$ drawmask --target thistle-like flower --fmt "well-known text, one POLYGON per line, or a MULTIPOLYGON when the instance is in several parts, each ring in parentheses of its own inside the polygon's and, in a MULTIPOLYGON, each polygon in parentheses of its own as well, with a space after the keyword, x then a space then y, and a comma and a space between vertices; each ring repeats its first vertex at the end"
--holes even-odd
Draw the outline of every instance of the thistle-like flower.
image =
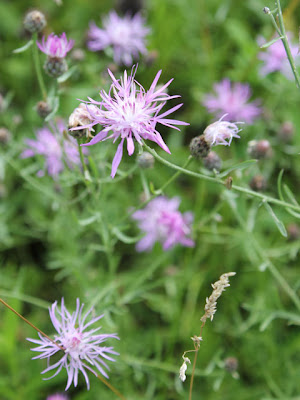
POLYGON ((243 124, 243 122, 230 122, 221 120, 227 115, 223 115, 219 120, 207 126, 203 134, 206 141, 210 146, 214 146, 221 145, 230 146, 233 138, 239 138, 241 137, 237 134, 242 130, 238 128, 237 124, 243 124))
POLYGON ((60 393, 56 393, 54 394, 53 394, 49 396, 48 396, 46 400, 69 400, 69 398, 66 394, 60 393))
POLYGON ((139 56, 139 53, 146 54, 147 50, 145 44, 145 37, 149 34, 150 29, 144 25, 144 21, 140 14, 137 14, 132 17, 128 14, 123 17, 119 17, 115 11, 111 11, 103 20, 103 29, 100 29, 93 21, 90 25, 88 36, 89 39, 87 43, 88 48, 92 51, 98 51, 103 50, 109 47, 113 49, 115 63, 119 65, 123 64, 130 67, 133 63, 133 59, 137 60, 139 56))
POLYGON ((33 357, 33 359, 41 358, 42 359, 47 358, 48 366, 41 374, 57 369, 53 376, 44 379, 50 379, 58 374, 65 367, 68 377, 67 384, 65 390, 67 390, 73 382, 75 387, 78 385, 78 372, 81 371, 84 376, 88 391, 90 387, 89 379, 86 370, 90 371, 97 376, 98 372, 108 379, 105 369, 110 370, 105 360, 116 361, 110 356, 119 354, 113 350, 113 347, 100 346, 110 338, 119 339, 116 334, 95 334, 101 327, 95 329, 87 330, 87 328, 101 319, 103 315, 90 319, 87 323, 87 319, 92 310, 91 308, 84 316, 82 313, 84 304, 80 304, 79 298, 76 302, 76 311, 70 314, 64 304, 64 299, 62 298, 60 310, 55 301, 49 309, 50 318, 57 333, 54 336, 55 343, 38 333, 41 340, 32 339, 28 338, 28 340, 39 346, 30 350, 40 352, 38 356, 33 357), (63 350, 62 358, 52 365, 49 365, 51 356, 63 350))
POLYGON ((64 33, 59 37, 53 33, 52 33, 47 37, 47 41, 43 35, 42 42, 42 43, 37 42, 37 46, 38 46, 40 50, 50 57, 53 58, 65 58, 67 54, 73 47, 75 42, 74 40, 70 40, 68 41, 65 33, 64 33))
MULTIPOLYGON (((37 140, 30 139, 26 139, 25 142, 28 148, 23 151, 20 158, 28 158, 37 155, 42 155, 45 159, 45 168, 50 176, 57 180, 59 174, 64 170, 64 160, 70 169, 81 164, 78 146, 77 142, 74 138, 64 135, 66 128, 62 121, 58 121, 57 126, 59 133, 55 134, 49 129, 45 127, 36 132, 37 140)), ((44 176, 44 170, 40 170, 37 175, 44 176)))
POLYGON ((156 127, 158 123, 174 129, 181 130, 174 125, 190 125, 179 120, 164 118, 184 105, 182 103, 175 106, 161 114, 159 113, 167 101, 181 96, 176 95, 171 96, 166 93, 165 89, 169 86, 173 78, 157 90, 156 86, 162 71, 157 72, 148 92, 134 79, 137 68, 133 68, 130 77, 125 70, 123 79, 117 80, 110 70, 107 70, 113 82, 108 94, 103 89, 100 93, 102 100, 100 103, 92 99, 87 103, 93 106, 98 105, 97 109, 88 105, 87 108, 90 114, 91 123, 80 128, 90 128, 94 125, 98 124, 102 125, 104 129, 97 134, 90 142, 81 146, 89 146, 108 139, 112 139, 115 143, 120 137, 121 141, 118 146, 112 165, 111 177, 114 177, 123 155, 123 146, 125 139, 127 142, 127 150, 130 157, 133 153, 135 148, 134 140, 142 146, 142 139, 150 140, 156 143, 164 150, 170 154, 170 151, 164 142, 156 127), (113 133, 108 136, 109 131, 113 133))
POLYGON ((251 96, 251 90, 249 85, 237 82, 232 84, 229 79, 225 79, 214 85, 214 90, 215 94, 209 94, 204 97, 203 104, 207 109, 211 113, 220 118, 222 115, 226 114, 229 121, 238 120, 243 121, 247 123, 251 123, 258 118, 261 113, 258 100, 252 102, 248 102, 251 96))
POLYGON ((149 202, 143 210, 136 211, 131 217, 138 222, 139 228, 147 234, 138 242, 136 247, 137 251, 150 251, 156 241, 162 242, 164 250, 169 250, 177 244, 189 247, 194 247, 194 241, 189 237, 191 234, 191 226, 193 219, 193 215, 190 211, 183 214, 178 210, 180 202, 180 198, 167 199, 166 197, 160 196, 149 202))

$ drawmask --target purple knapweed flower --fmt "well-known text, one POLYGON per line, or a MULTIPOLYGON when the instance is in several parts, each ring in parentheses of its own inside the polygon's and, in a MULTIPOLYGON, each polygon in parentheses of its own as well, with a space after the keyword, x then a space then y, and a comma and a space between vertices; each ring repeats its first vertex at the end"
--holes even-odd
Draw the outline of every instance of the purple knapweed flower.
MULTIPOLYGON (((72 137, 64 135, 67 129, 62 121, 58 121, 57 126, 59 134, 55 134, 49 129, 45 127, 36 132, 37 140, 30 139, 26 139, 25 142, 28 148, 23 151, 20 158, 25 158, 32 157, 36 155, 42 155, 45 159, 45 168, 50 176, 56 179, 60 173, 64 170, 64 160, 70 169, 72 169, 76 166, 80 166, 81 164, 80 156, 77 141, 72 137)), ((38 176, 43 176, 44 172, 42 170, 38 172, 38 176)))
POLYGON ((146 54, 147 50, 145 44, 145 36, 149 34, 150 29, 144 25, 144 20, 139 13, 131 17, 130 15, 126 15, 123 17, 119 17, 115 11, 111 11, 103 20, 103 29, 100 29, 93 21, 90 25, 88 36, 89 39, 87 43, 88 48, 92 51, 98 51, 103 50, 108 47, 112 47, 114 55, 114 60, 118 65, 123 64, 130 67, 133 63, 133 59, 138 59, 139 53, 146 54))
POLYGON ((135 148, 134 140, 142 146, 142 139, 150 140, 156 143, 164 150, 169 153, 171 153, 156 128, 157 123, 179 130, 175 125, 188 125, 190 124, 177 120, 164 118, 184 105, 182 103, 159 115, 159 113, 168 100, 181 97, 177 95, 170 96, 165 91, 172 81, 172 79, 158 89, 156 86, 162 71, 157 72, 148 92, 134 79, 137 68, 133 68, 130 77, 125 70, 123 79, 117 80, 110 70, 108 70, 113 82, 108 93, 103 90, 99 93, 103 101, 99 102, 89 98, 89 104, 94 106, 99 105, 96 111, 87 105, 87 108, 91 116, 92 123, 80 128, 90 127, 97 124, 103 125, 104 129, 97 134, 90 142, 81 146, 89 146, 111 138, 116 142, 120 137, 121 141, 118 147, 112 165, 111 177, 113 178, 121 161, 123 153, 123 146, 125 139, 127 142, 127 150, 130 157, 133 153, 135 148), (110 131, 112 131, 111 135, 107 136, 110 131))
POLYGON ((243 121, 247 123, 252 123, 261 113, 261 109, 259 106, 259 101, 248 102, 252 93, 249 85, 237 82, 232 84, 229 79, 223 79, 222 81, 214 85, 214 90, 215 94, 209 94, 204 97, 203 104, 209 112, 220 118, 222 115, 227 114, 227 119, 230 121, 236 120, 243 121))
POLYGON ((207 126, 203 133, 205 139, 209 146, 214 146, 221 145, 230 146, 233 138, 241 138, 237 133, 241 131, 236 124, 240 124, 244 122, 233 122, 235 123, 221 120, 227 115, 225 114, 217 121, 207 126))
POLYGON ((54 394, 53 394, 49 396, 48 396, 46 400, 69 400, 69 398, 66 394, 60 393, 56 393, 54 394))
POLYGON ((150 201, 144 209, 136 211, 132 216, 133 219, 137 221, 140 229, 147 234, 137 243, 136 247, 137 251, 150 251, 153 247, 154 243, 158 241, 162 243, 164 250, 169 250, 177 244, 189 247, 194 247, 194 241, 189 237, 191 234, 191 225, 193 221, 193 215, 190 211, 183 214, 178 210, 180 200, 177 196, 171 199, 161 196, 150 201))
POLYGON ((64 300, 62 297, 60 310, 55 301, 49 309, 50 318, 57 333, 54 337, 55 344, 47 338, 38 333, 40 340, 26 338, 39 346, 30 350, 40 352, 38 356, 33 357, 33 359, 41 358, 42 359, 47 358, 48 366, 41 374, 57 369, 53 376, 44 379, 50 379, 57 375, 64 367, 67 372, 68 378, 65 390, 67 390, 73 382, 76 388, 78 381, 78 372, 81 371, 84 376, 88 391, 90 387, 89 379, 86 370, 90 371, 97 376, 98 372, 108 379, 108 376, 104 369, 110 370, 105 360, 116 361, 109 355, 120 355, 112 349, 114 348, 100 345, 110 338, 119 339, 116 334, 95 334, 101 327, 94 329, 86 330, 93 324, 100 320, 103 316, 94 317, 87 322, 87 318, 92 311, 92 307, 85 315, 82 315, 84 304, 80 305, 80 301, 77 297, 76 306, 76 311, 70 314, 64 304, 64 300), (63 353, 61 359, 52 365, 50 365, 50 357, 61 351, 63 353))
POLYGON ((65 33, 64 33, 59 37, 53 33, 52 33, 48 36, 47 40, 45 40, 45 36, 43 36, 42 41, 42 43, 37 42, 37 46, 38 46, 40 50, 50 57, 53 58, 62 58, 66 57, 67 53, 71 50, 74 45, 75 41, 74 40, 70 40, 68 41, 65 33))
MULTIPOLYGON (((262 76, 265 76, 272 72, 279 71, 285 76, 289 79, 293 79, 293 74, 290 66, 284 46, 281 40, 279 40, 274 43, 261 51, 258 55, 258 57, 263 63, 259 71, 262 76)), ((292 55, 298 65, 300 61, 300 59, 296 57, 299 55, 299 49, 297 44, 293 44, 289 43, 290 48, 292 55)), ((261 36, 256 40, 261 47, 265 43, 265 39, 261 36)), ((291 33, 287 33, 287 36, 290 41, 293 35, 291 33)))

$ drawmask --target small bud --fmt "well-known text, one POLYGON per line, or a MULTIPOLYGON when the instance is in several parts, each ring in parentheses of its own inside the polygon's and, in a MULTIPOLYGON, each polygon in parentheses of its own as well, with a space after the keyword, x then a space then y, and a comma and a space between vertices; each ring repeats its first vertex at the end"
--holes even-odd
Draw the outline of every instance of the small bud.
POLYGON ((4 127, 0 127, 0 144, 7 144, 10 140, 11 136, 11 132, 6 128, 4 127))
POLYGON ((23 121, 23 117, 19 114, 15 114, 14 116, 13 114, 12 121, 14 125, 18 125, 22 123, 23 121))
POLYGON ((212 171, 215 170, 220 171, 222 165, 222 161, 218 154, 212 151, 203 159, 203 164, 205 168, 212 171))
POLYGON ((24 19, 24 28, 28 31, 32 33, 36 33, 42 31, 46 25, 46 20, 44 14, 37 10, 34 10, 27 13, 24 19))
POLYGON ((288 240, 291 241, 295 241, 299 239, 300 235, 300 229, 298 225, 294 223, 292 223, 287 226, 288 240))
POLYGON ((190 147, 189 145, 191 155, 197 159, 206 158, 210 151, 210 146, 206 140, 204 135, 200 135, 202 136, 198 136, 194 137, 190 143, 190 147))
POLYGON ((228 176, 225 181, 225 185, 228 190, 231 190, 232 189, 233 179, 231 176, 228 176))
POLYGON ((257 191, 264 191, 267 187, 267 183, 266 179, 262 176, 261 175, 257 175, 253 177, 249 184, 252 190, 257 191))
POLYGON ((47 74, 52 77, 56 78, 62 75, 68 70, 68 66, 64 58, 54 57, 48 57, 44 65, 44 68, 47 74))
POLYGON ((264 13, 266 14, 270 14, 270 9, 268 7, 264 7, 263 10, 264 13))
POLYGON ((71 51, 73 52, 70 53, 70 57, 71 57, 73 61, 75 61, 79 62, 84 60, 85 58, 85 53, 83 49, 78 48, 71 51))
POLYGON ((156 50, 151 50, 153 51, 149 51, 149 53, 145 56, 145 60, 144 60, 147 67, 151 67, 157 59, 159 55, 159 52, 156 50))
POLYGON ((47 102, 43 101, 39 101, 36 106, 36 110, 38 115, 42 118, 44 119, 50 114, 52 110, 50 106, 47 102))
POLYGON ((155 160, 153 156, 153 155, 148 152, 143 152, 142 154, 137 157, 137 162, 139 167, 145 169, 153 168, 155 160))
POLYGON ((272 149, 269 141, 267 140, 258 140, 260 141, 253 140, 248 143, 248 153, 251 157, 259 160, 264 159, 270 158, 272 155, 272 149))
POLYGON ((293 123, 289 121, 286 121, 282 123, 277 133, 277 136, 279 140, 285 143, 287 143, 291 141, 294 135, 295 130, 294 127, 293 123))
POLYGON ((136 13, 140 12, 143 7, 144 3, 144 0, 118 0, 117 4, 117 8, 124 14, 129 13, 132 15, 136 14, 136 13))
POLYGON ((227 371, 231 373, 235 372, 237 370, 238 366, 238 362, 237 358, 233 357, 229 357, 224 360, 224 366, 227 371))

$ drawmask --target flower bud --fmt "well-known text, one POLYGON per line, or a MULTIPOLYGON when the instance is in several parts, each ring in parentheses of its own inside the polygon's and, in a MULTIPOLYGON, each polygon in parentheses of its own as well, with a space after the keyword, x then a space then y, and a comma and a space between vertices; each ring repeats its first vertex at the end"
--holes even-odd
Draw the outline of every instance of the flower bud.
POLYGON ((38 115, 42 118, 44 119, 50 114, 52 110, 50 106, 47 102, 43 101, 39 101, 36 106, 36 110, 38 115))
POLYGON ((300 229, 298 225, 294 223, 292 223, 287 226, 288 240, 291 241, 295 241, 299 239, 300 235, 300 229))
POLYGON ((218 154, 212 151, 203 159, 203 164, 205 168, 212 171, 215 170, 220 171, 222 165, 222 161, 218 154))
POLYGON ((145 169, 153 168, 155 160, 153 156, 153 155, 148 152, 143 152, 142 154, 137 157, 137 162, 139 167, 145 169))
POLYGON ((251 157, 259 160, 264 159, 270 158, 272 155, 272 149, 269 141, 267 140, 263 140, 255 141, 257 140, 253 140, 248 143, 248 153, 251 157))
POLYGON ((48 57, 44 65, 44 68, 47 74, 52 77, 56 78, 62 75, 68 70, 68 66, 64 58, 54 57, 48 57))
POLYGON ((9 141, 11 137, 11 133, 8 129, 4 127, 0 127, 0 144, 7 144, 9 141))
POLYGON ((277 133, 277 136, 279 140, 285 143, 287 143, 291 141, 294 135, 295 130, 294 127, 293 123, 289 121, 286 121, 282 123, 277 133))
POLYGON ((143 7, 144 0, 118 0, 117 5, 118 8, 121 12, 125 14, 129 12, 132 16, 133 15, 137 13, 140 12, 143 7))
POLYGON ((200 135, 202 136, 198 136, 194 137, 190 143, 190 147, 189 145, 191 155, 195 158, 198 159, 204 158, 209 154, 210 150, 210 146, 206 140, 204 135, 200 135))
POLYGON ((27 13, 24 19, 24 28, 31 33, 36 33, 42 31, 46 25, 46 20, 44 14, 37 10, 34 10, 27 13))
POLYGON ((231 373, 235 372, 237 370, 238 366, 238 362, 237 358, 233 357, 227 357, 224 361, 224 366, 227 371, 231 373))
POLYGON ((261 175, 257 175, 253 177, 249 184, 252 190, 260 192, 260 191, 264 191, 267 187, 267 182, 265 178, 261 175))
POLYGON ((73 52, 70 53, 70 57, 71 57, 73 61, 77 61, 78 62, 83 61, 85 57, 85 53, 83 49, 77 48, 71 51, 73 52))

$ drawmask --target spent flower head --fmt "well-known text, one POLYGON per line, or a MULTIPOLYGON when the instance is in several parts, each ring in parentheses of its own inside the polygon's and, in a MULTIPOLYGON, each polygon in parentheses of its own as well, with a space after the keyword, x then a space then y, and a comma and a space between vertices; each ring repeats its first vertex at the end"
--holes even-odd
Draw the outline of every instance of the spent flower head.
POLYGON ((136 211, 132 216, 133 219, 137 221, 140 229, 147 234, 137 243, 136 247, 137 251, 150 251, 156 241, 163 243, 163 250, 169 250, 177 244, 189 247, 194 247, 194 241, 190 238, 191 232, 191 225, 193 221, 193 215, 190 211, 183 214, 178 210, 180 202, 180 198, 176 197, 170 199, 160 196, 148 202, 144 209, 136 211))
POLYGON ((49 379, 55 376, 64 368, 66 369, 68 378, 65 391, 67 390, 73 382, 75 387, 78 385, 78 374, 80 370, 84 376, 89 391, 90 385, 86 369, 96 375, 99 373, 108 379, 108 376, 105 370, 110 370, 105 360, 112 361, 116 361, 111 357, 119 354, 110 347, 101 345, 109 339, 119 339, 116 334, 98 334, 100 327, 90 330, 90 326, 101 319, 103 315, 92 318, 88 318, 92 311, 92 307, 85 315, 83 311, 84 304, 80 304, 80 300, 77 297, 76 306, 76 310, 71 314, 67 309, 62 298, 60 310, 55 301, 49 309, 50 318, 57 333, 54 336, 55 343, 39 333, 40 340, 32 339, 26 339, 38 345, 30 350, 42 353, 32 358, 47 359, 48 366, 41 374, 57 369, 56 371, 49 379), (50 357, 62 351, 62 355, 61 359, 50 366, 50 357))
MULTIPOLYGON (((285 77, 289 79, 293 79, 293 75, 285 49, 283 44, 281 40, 277 40, 276 42, 261 51, 258 55, 258 57, 263 63, 261 66, 259 71, 262 76, 265 76, 271 73, 278 71, 282 73, 285 77)), ((300 61, 299 54, 299 49, 297 44, 290 43, 293 36, 289 31, 287 34, 288 39, 291 39, 289 44, 292 55, 298 65, 300 61)), ((257 40, 258 44, 261 46, 267 41, 260 35, 257 40)))
POLYGON ((237 124, 243 124, 243 122, 230 122, 222 120, 227 115, 225 114, 217 121, 207 126, 203 134, 207 143, 211 146, 215 146, 220 145, 230 146, 233 138, 239 138, 241 137, 237 134, 242 130, 238 128, 237 124))
POLYGON ((144 19, 138 14, 131 16, 128 14, 121 18, 115 11, 111 11, 107 16, 103 18, 103 29, 99 28, 93 21, 89 27, 87 47, 92 51, 99 51, 111 47, 114 55, 114 61, 119 65, 123 64, 127 66, 131 66, 134 60, 138 60, 139 53, 143 54, 147 53, 145 38, 149 33, 150 29, 144 25, 144 19))
POLYGON ((170 114, 180 108, 183 104, 179 104, 159 115, 159 113, 167 101, 181 96, 175 95, 171 96, 167 94, 165 89, 169 86, 173 78, 157 90, 156 86, 162 71, 157 73, 148 91, 145 90, 142 85, 135 80, 136 69, 134 66, 131 73, 128 77, 126 70, 122 79, 117 80, 110 70, 108 70, 112 80, 112 84, 108 93, 103 90, 100 93, 102 101, 98 102, 89 98, 87 109, 90 114, 91 123, 80 128, 90 128, 98 123, 104 128, 88 143, 81 146, 89 146, 108 139, 113 139, 114 143, 120 138, 121 140, 118 146, 112 165, 111 177, 114 177, 122 158, 124 141, 126 140, 128 153, 131 157, 135 149, 135 141, 142 146, 142 139, 146 140, 150 140, 156 143, 164 150, 169 153, 171 152, 166 145, 156 127, 158 123, 177 130, 181 130, 174 125, 189 125, 189 124, 178 120, 165 118, 170 114), (95 105, 100 106, 95 108, 95 105))
MULTIPOLYGON (((71 170, 76 166, 81 165, 79 150, 77 141, 73 138, 65 135, 66 127, 62 121, 58 121, 57 123, 58 133, 53 133, 49 128, 45 127, 38 130, 36 134, 37 140, 31 139, 25 139, 25 143, 29 147, 23 151, 20 158, 28 158, 37 155, 42 155, 45 160, 45 168, 50 176, 57 180, 58 175, 65 169, 64 161, 71 170)), ((43 177, 44 173, 41 169, 37 174, 43 177)), ((52 125, 53 131, 56 132, 54 125, 52 125)))
POLYGON ((252 102, 248 102, 252 93, 249 85, 237 82, 233 84, 229 79, 225 79, 214 85, 214 94, 207 94, 202 102, 209 112, 213 114, 217 117, 220 117, 226 113, 228 121, 239 120, 247 123, 251 123, 260 116, 261 110, 258 100, 252 102))
POLYGON ((46 40, 44 35, 41 42, 43 43, 37 42, 37 46, 38 46, 40 50, 50 57, 53 58, 65 58, 68 52, 73 48, 74 44, 74 40, 70 40, 68 41, 65 33, 63 33, 60 37, 56 35, 52 32, 47 38, 46 40))

